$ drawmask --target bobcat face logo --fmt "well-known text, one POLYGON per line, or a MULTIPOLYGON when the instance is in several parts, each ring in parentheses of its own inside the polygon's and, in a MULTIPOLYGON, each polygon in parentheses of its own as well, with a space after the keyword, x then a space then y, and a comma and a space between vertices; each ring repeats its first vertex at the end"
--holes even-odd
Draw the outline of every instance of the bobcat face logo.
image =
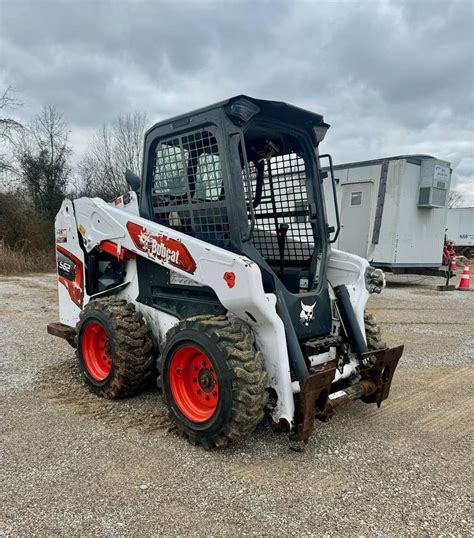
POLYGON ((311 305, 305 305, 302 301, 301 304, 300 320, 305 326, 309 326, 309 325, 314 319, 314 308, 316 304, 316 302, 311 305))

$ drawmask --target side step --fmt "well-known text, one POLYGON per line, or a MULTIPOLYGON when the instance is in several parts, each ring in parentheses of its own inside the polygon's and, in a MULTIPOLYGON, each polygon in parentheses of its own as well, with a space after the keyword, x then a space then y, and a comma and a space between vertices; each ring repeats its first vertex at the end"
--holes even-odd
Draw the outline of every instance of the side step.
POLYGON ((58 322, 54 322, 56 323, 51 323, 47 325, 47 330, 48 334, 62 338, 66 340, 72 347, 76 347, 75 340, 76 332, 74 328, 58 322))

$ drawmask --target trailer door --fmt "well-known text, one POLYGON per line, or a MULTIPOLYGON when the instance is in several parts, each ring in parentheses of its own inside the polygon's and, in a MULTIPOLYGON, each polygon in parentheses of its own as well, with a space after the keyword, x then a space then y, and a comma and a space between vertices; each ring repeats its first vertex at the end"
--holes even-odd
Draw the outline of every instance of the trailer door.
POLYGON ((370 217, 371 212, 370 209, 373 182, 359 182, 353 183, 342 184, 342 193, 341 216, 342 227, 338 247, 341 250, 355 254, 365 258, 367 257, 370 217))

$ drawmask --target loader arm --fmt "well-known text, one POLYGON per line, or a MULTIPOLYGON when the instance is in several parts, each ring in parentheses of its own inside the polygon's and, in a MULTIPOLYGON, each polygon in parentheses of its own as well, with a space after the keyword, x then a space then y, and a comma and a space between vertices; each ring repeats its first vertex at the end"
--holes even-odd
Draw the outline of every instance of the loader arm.
POLYGON ((74 208, 77 226, 87 253, 103 244, 108 250, 115 245, 117 258, 127 252, 148 259, 214 291, 222 305, 230 312, 248 323, 254 330, 260 348, 263 352, 270 386, 274 387, 278 396, 278 402, 272 413, 274 421, 286 420, 291 425, 294 415, 294 402, 291 387, 290 371, 284 324, 276 311, 276 295, 264 292, 260 268, 251 260, 177 231, 140 217, 135 193, 130 193, 131 201, 124 207, 116 207, 98 198, 81 198, 74 201, 74 208))

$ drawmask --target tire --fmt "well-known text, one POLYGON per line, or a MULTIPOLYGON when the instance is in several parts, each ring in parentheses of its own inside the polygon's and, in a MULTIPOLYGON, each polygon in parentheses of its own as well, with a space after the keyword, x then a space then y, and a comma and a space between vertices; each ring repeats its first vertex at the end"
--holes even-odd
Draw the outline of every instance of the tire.
POLYGON ((263 368, 262 353, 256 349, 254 335, 250 327, 238 320, 222 316, 197 316, 182 321, 167 333, 165 345, 159 364, 160 380, 164 396, 172 421, 176 424, 178 431, 185 435, 192 444, 200 444, 207 448, 222 446, 245 437, 253 431, 263 418, 268 395, 266 389, 267 375, 263 368))
POLYGON ((465 258, 470 259, 472 259, 474 256, 474 247, 467 247, 463 250, 462 254, 465 258))
POLYGON ((376 319, 373 315, 366 312, 364 315, 365 329, 366 330, 367 346, 369 351, 375 351, 381 349, 385 349, 388 347, 385 342, 382 338, 381 334, 381 330, 376 321, 376 319))
POLYGON ((76 329, 76 352, 81 373, 90 390, 100 396, 110 399, 126 397, 137 393, 155 377, 155 360, 151 335, 141 314, 135 311, 134 306, 126 301, 113 298, 102 298, 90 302, 82 311, 76 329))

